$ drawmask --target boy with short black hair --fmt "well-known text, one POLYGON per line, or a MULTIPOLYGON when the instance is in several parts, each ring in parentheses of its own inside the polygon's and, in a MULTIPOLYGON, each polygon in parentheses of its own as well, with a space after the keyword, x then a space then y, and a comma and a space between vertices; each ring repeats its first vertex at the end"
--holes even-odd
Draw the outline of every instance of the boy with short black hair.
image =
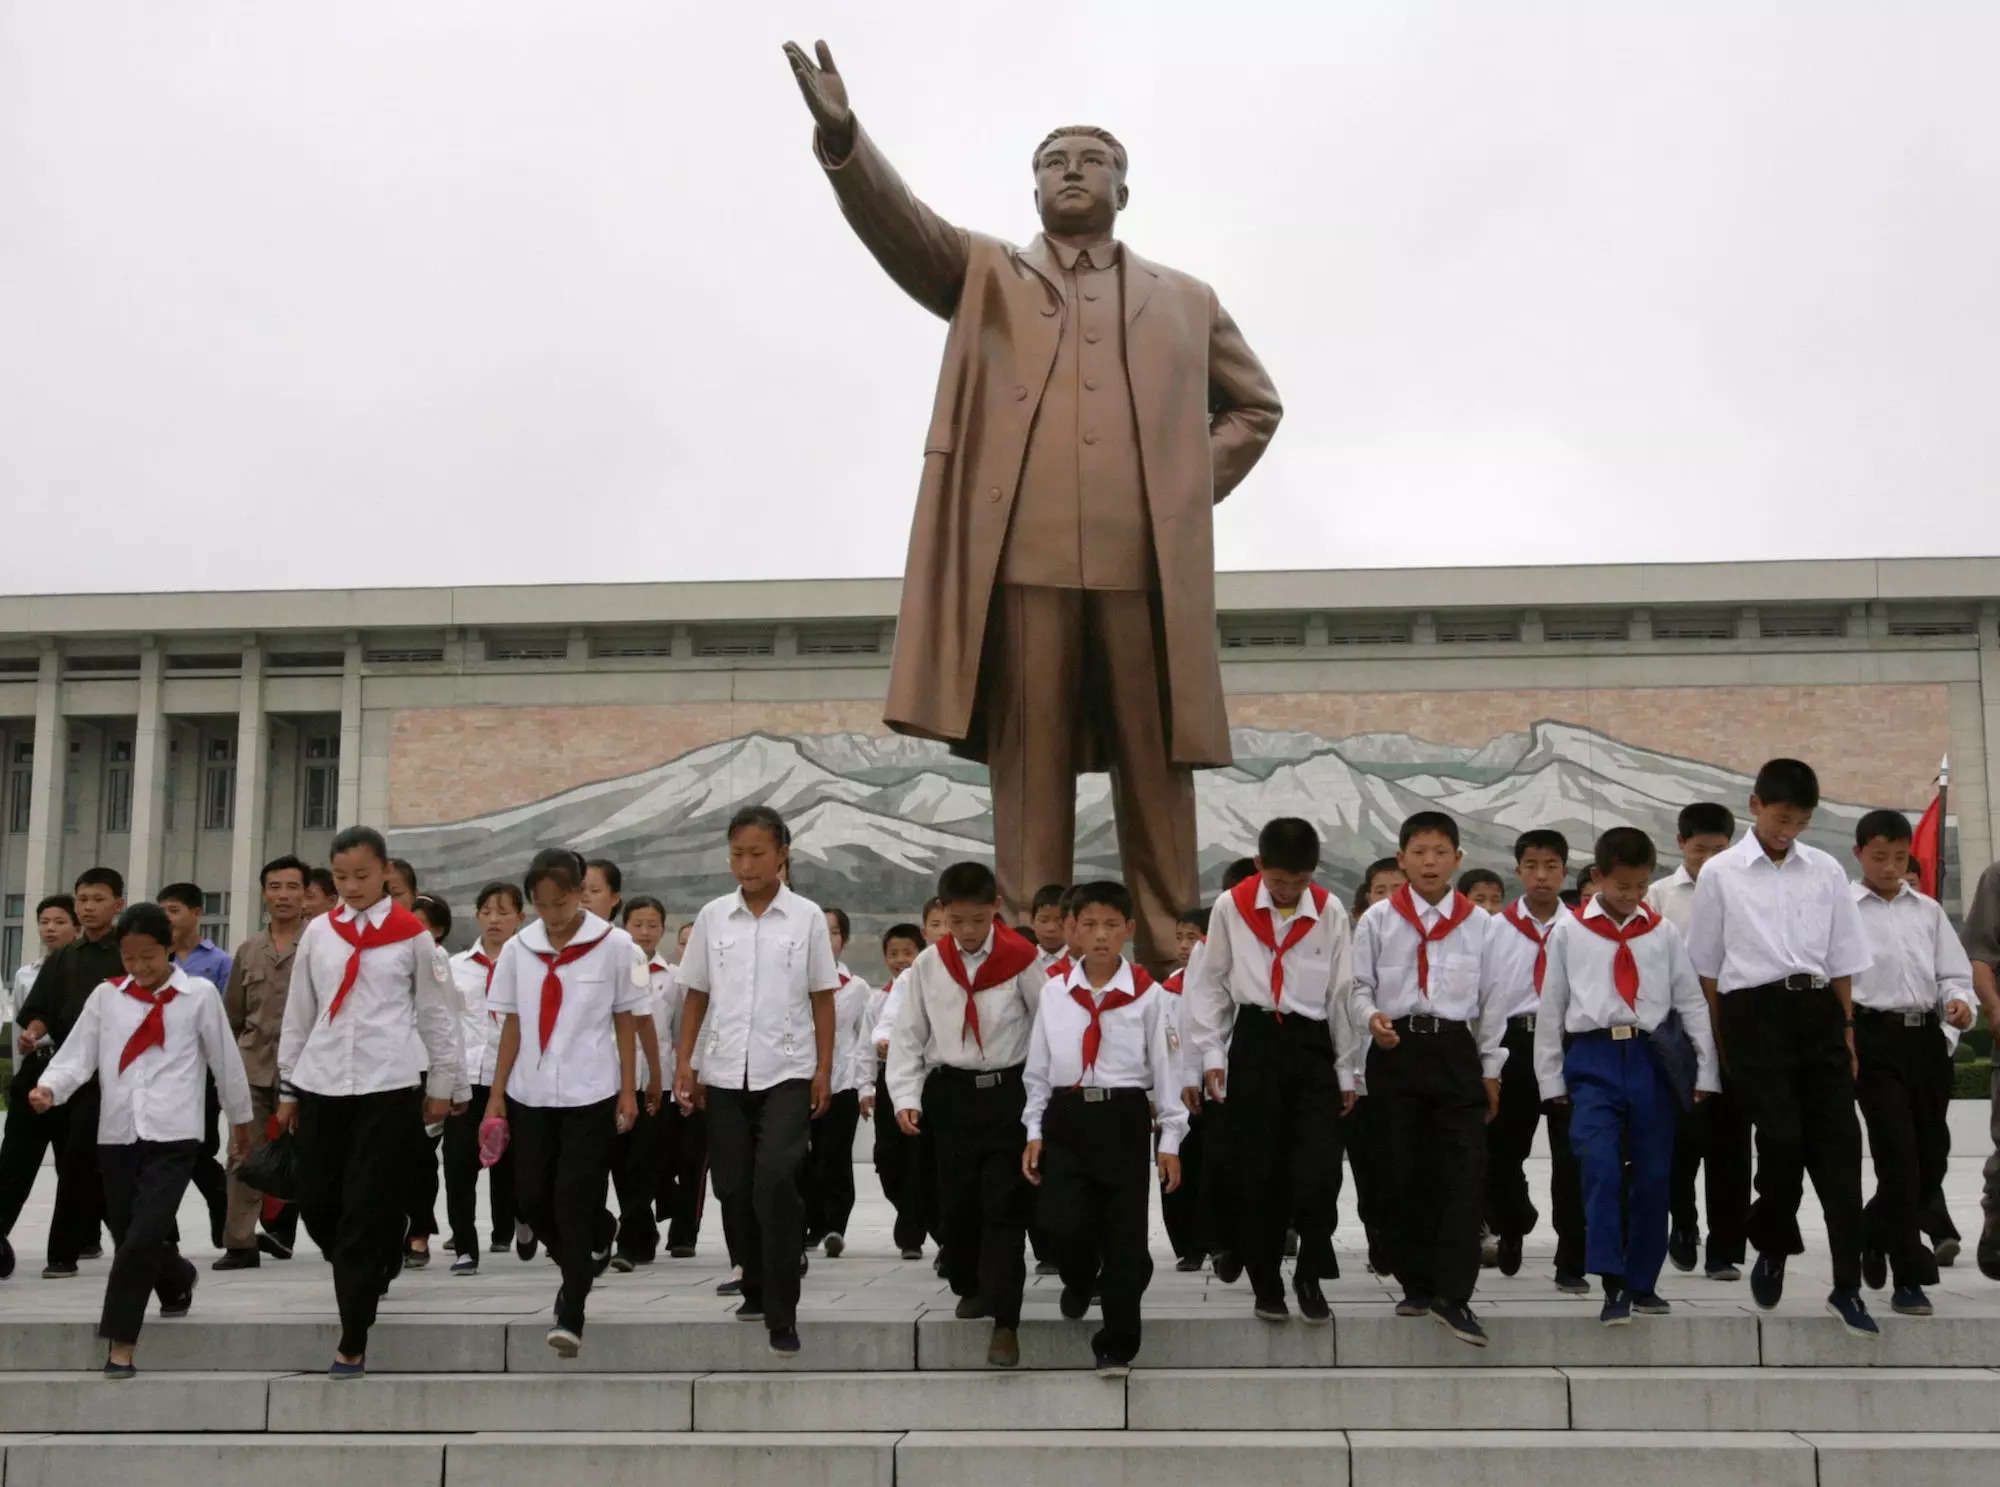
POLYGON ((1937 1262, 1920 1233, 1924 1201, 1946 1174, 1950 1143, 1947 1116, 1953 1081, 1952 1052, 1957 1033, 1973 1025, 1972 967, 1940 904, 1911 888, 1904 878, 1913 834, 1907 816, 1896 810, 1875 810, 1857 824, 1855 853, 1863 878, 1852 889, 1873 963, 1853 979, 1856 1094, 1866 1126, 1877 1186, 1864 1209, 1863 1281, 1876 1290, 1893 1277, 1892 1310, 1902 1315, 1928 1316, 1933 1308, 1922 1287, 1938 1281, 1937 1262))
POLYGON ((1064 901, 1069 885, 1049 882, 1038 889, 1032 902, 1030 926, 1037 949, 1038 964, 1045 971, 1064 955, 1068 945, 1064 930, 1064 901))
MULTIPOLYGON (((1506 1021, 1499 1111, 1487 1127, 1486 1217, 1497 1242, 1497 1265, 1503 1275, 1517 1274, 1522 1261, 1523 1236, 1533 1230, 1539 1216, 1530 1198, 1525 1166, 1544 1106, 1535 1068, 1534 1046, 1539 1022, 1550 935, 1571 913, 1558 898, 1567 871, 1568 843, 1560 831, 1539 829, 1521 833, 1513 846, 1521 895, 1498 914, 1488 936, 1483 974, 1495 993, 1494 1014, 1506 1021)), ((1546 1107, 1550 1153, 1553 1221, 1558 1240, 1554 1266, 1557 1289, 1584 1295, 1584 1225, 1577 1167, 1568 1143, 1568 1108, 1553 1104, 1546 1107)))
POLYGON ((1132 899, 1122 883, 1082 884, 1072 900, 1083 954, 1067 977, 1048 976, 1041 988, 1025 1070, 1023 1175, 1038 1188, 1037 1206, 1062 1278, 1061 1313, 1072 1321, 1085 1315, 1094 1291, 1101 1293, 1104 1325, 1090 1341, 1099 1369, 1128 1367, 1140 1346, 1140 1299, 1153 1273, 1147 1237, 1154 1115, 1160 1124, 1157 1170, 1168 1194, 1181 1184, 1178 1151, 1188 1117, 1181 1103, 1178 1061, 1167 1034, 1175 1012, 1145 970, 1124 959, 1123 947, 1135 932, 1132 899))
POLYGON ((1421 811, 1403 821, 1399 834, 1399 861, 1407 883, 1364 913, 1354 937, 1354 1009, 1372 1039, 1365 1066, 1370 1099, 1382 1101, 1392 1185, 1390 1258, 1403 1289, 1398 1316, 1430 1316, 1463 1342, 1485 1347, 1487 1337, 1468 1303, 1478 1275, 1486 1160, 1485 1124, 1497 1113, 1506 1026, 1481 969, 1493 919, 1451 886, 1462 858, 1456 821, 1439 811, 1421 811))
POLYGON ((1690 926, 1696 887, 1702 866, 1711 858, 1728 848, 1734 839, 1736 820, 1729 808, 1720 802, 1700 801, 1684 806, 1678 814, 1676 843, 1682 860, 1673 873, 1655 882, 1648 891, 1647 902, 1686 936, 1690 926))
POLYGON ((340 898, 331 870, 323 865, 308 868, 303 904, 304 918, 309 921, 331 911, 339 905, 340 898))
POLYGON ((1236 1222, 1231 1251, 1249 1271, 1256 1317, 1276 1324, 1289 1320, 1280 1267, 1288 1221, 1296 1219, 1301 1244, 1293 1282, 1302 1317, 1315 1325, 1331 1321, 1321 1282, 1339 1275, 1331 1245, 1340 1183, 1341 1114, 1354 1103, 1353 1028, 1348 1006, 1352 983, 1350 926, 1325 889, 1313 880, 1321 858, 1318 832, 1303 818, 1276 818, 1259 835, 1256 871, 1216 901, 1211 911, 1210 934, 1186 995, 1188 1017, 1210 1099, 1228 1099, 1236 1222))
POLYGON ((939 893, 948 933, 922 953, 903 976, 903 999, 890 1044, 885 1082, 902 1132, 914 1137, 927 1128, 934 1137, 944 1272, 958 1300, 958 1319, 992 1318, 987 1362, 1000 1368, 1019 1364, 1018 1328, 1025 1273, 1023 1246, 1030 1203, 1020 1165, 1025 1136, 1021 1121, 1026 1096, 1022 1078, 1034 1014, 1046 975, 1037 968, 1035 946, 998 922, 999 890, 992 870, 980 862, 950 865, 940 876, 939 893))
POLYGON ((1372 861, 1365 870, 1355 892, 1352 917, 1357 921, 1367 909, 1399 888, 1407 881, 1396 857, 1390 856, 1372 861))
POLYGON ((834 1002, 835 1032, 833 1088, 828 1109, 811 1122, 808 1154, 800 1174, 807 1250, 822 1245, 828 1258, 838 1258, 845 1250, 845 1230, 855 1202, 852 1151, 859 1118, 860 1092, 864 1085, 872 1089, 873 1057, 870 1049, 865 1070, 856 1067, 871 1028, 865 1022, 871 991, 866 981, 851 974, 842 957, 852 929, 846 910, 830 907, 824 910, 839 983, 834 1002))
MULTIPOLYGON (((466 1110, 448 1116, 443 1144, 443 1168, 451 1246, 455 1254, 451 1275, 476 1274, 481 1259, 477 1222, 477 1179, 481 1169, 479 1132, 495 1076, 503 1018, 487 1001, 501 950, 523 926, 525 902, 516 884, 496 880, 481 887, 474 910, 481 937, 471 948, 450 958, 451 973, 460 1001, 459 1018, 465 1069, 472 1096, 466 1110)), ((513 1175, 513 1156, 510 1149, 487 1170, 493 1253, 505 1253, 510 1243, 525 1250, 522 1259, 532 1258, 538 1243, 526 1222, 517 1222, 513 1175)))
POLYGON ((1694 1053, 1692 1098, 1698 1102, 1719 1086, 1717 1062, 1702 991, 1678 931, 1643 901, 1656 862, 1652 841, 1635 827, 1615 827, 1600 835, 1594 851, 1599 890, 1578 914, 1561 919, 1549 931, 1541 1016, 1534 1037, 1533 1058, 1544 1097, 1570 1106, 1569 1138, 1579 1164, 1587 1218, 1587 1270, 1602 1277, 1604 1298, 1599 1320, 1606 1325, 1629 1324, 1633 1314, 1665 1314, 1670 1308, 1656 1290, 1666 1251, 1672 1154, 1680 1098, 1665 1050, 1672 1017, 1694 1053))
POLYGON ((1819 800, 1818 777, 1803 761, 1778 757, 1760 768, 1749 803, 1753 827, 1740 842, 1706 862, 1699 876, 1688 950, 1710 1003, 1718 1047, 1756 1132, 1758 1195, 1749 1212, 1746 1235, 1759 1252, 1750 1280, 1754 1302, 1767 1311, 1781 1299, 1786 1258, 1804 1251, 1796 1216, 1808 1170, 1826 1217, 1833 1286, 1826 1305, 1852 1336, 1880 1335, 1860 1295, 1864 1233, 1860 1175, 1861 1141, 1856 1111, 1852 977, 1870 965, 1867 937, 1844 870, 1835 859, 1801 840, 1819 800))
POLYGON ((1464 871, 1459 877, 1457 889, 1481 909, 1490 914, 1499 914, 1505 902, 1505 883, 1498 873, 1486 868, 1475 868, 1464 871))

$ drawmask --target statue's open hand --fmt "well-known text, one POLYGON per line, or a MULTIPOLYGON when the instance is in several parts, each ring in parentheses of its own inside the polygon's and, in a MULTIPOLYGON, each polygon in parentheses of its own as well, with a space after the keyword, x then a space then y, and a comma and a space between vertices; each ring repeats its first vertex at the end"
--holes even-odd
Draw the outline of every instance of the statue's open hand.
POLYGON ((798 44, 787 42, 784 49, 806 103, 820 131, 828 153, 836 158, 843 157, 852 138, 852 115, 844 82, 837 70, 827 43, 822 40, 816 43, 817 66, 798 44))

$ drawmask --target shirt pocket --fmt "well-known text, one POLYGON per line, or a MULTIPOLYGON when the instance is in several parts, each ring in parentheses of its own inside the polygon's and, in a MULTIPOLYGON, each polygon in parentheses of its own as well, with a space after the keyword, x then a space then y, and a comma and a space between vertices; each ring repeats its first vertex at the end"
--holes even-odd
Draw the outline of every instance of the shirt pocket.
POLYGON ((1430 967, 1430 995, 1434 1000, 1445 997, 1477 1003, 1481 968, 1479 957, 1461 952, 1447 952, 1441 955, 1433 951, 1430 967))
MULTIPOLYGON (((1804 897, 1793 906, 1789 917, 1787 949, 1796 957, 1808 957, 1815 966, 1826 960, 1832 923, 1833 906, 1824 894, 1813 894, 1804 897)), ((1792 965, 1787 970, 1805 970, 1811 968, 1806 965, 1792 965)))

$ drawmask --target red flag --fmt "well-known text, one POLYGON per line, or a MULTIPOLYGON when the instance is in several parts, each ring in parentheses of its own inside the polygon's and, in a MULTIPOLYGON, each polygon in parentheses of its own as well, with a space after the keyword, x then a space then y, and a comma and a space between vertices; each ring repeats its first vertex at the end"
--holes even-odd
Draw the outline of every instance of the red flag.
POLYGON ((1923 893, 1934 898, 1938 895, 1942 834, 1942 794, 1933 799, 1914 828, 1910 859, 1919 866, 1923 893))

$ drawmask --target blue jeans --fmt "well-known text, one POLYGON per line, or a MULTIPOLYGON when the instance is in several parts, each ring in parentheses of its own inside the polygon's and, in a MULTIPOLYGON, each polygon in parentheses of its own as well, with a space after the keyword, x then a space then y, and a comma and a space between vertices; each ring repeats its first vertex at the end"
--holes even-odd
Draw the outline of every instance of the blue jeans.
POLYGON ((1593 1274, 1620 1277, 1632 1292, 1643 1294, 1654 1290, 1666 1255, 1672 1167, 1678 1107, 1643 1038, 1620 1041, 1586 1038, 1573 1041, 1565 1056, 1564 1072, 1572 1107, 1569 1137, 1580 1168, 1586 1230, 1586 1270, 1593 1274))

